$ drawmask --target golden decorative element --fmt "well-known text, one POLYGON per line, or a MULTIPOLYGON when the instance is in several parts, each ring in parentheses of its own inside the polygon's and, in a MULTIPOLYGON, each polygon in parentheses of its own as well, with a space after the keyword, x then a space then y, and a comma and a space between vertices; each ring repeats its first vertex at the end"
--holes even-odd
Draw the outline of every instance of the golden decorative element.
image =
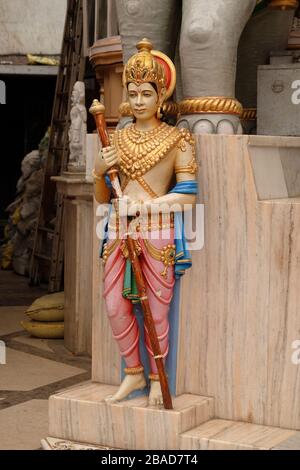
POLYGON ((113 253, 117 246, 120 240, 116 239, 108 246, 108 244, 106 243, 104 244, 103 249, 103 254, 102 259, 103 257, 103 263, 105 264, 109 256, 113 253))
POLYGON ((149 254, 155 259, 162 262, 165 266, 164 270, 160 273, 162 277, 166 277, 167 275, 167 270, 169 266, 173 266, 175 263, 175 253, 176 248, 175 244, 169 244, 164 247, 161 249, 156 248, 149 240, 145 238, 144 241, 145 246, 149 254))
POLYGON ((150 373, 149 376, 148 376, 150 380, 155 381, 159 381, 160 379, 159 380, 159 376, 158 374, 150 373))
POLYGON ((177 117, 177 116, 179 113, 179 108, 177 103, 172 101, 168 101, 164 103, 162 107, 163 113, 168 116, 173 116, 177 117))
POLYGON ((156 115, 159 120, 163 117, 162 111, 162 107, 160 104, 157 109, 156 115))
POLYGON ((192 114, 210 113, 227 114, 231 114, 241 116, 243 109, 241 103, 234 98, 226 97, 192 97, 182 100, 179 104, 179 111, 181 115, 192 114))
POLYGON ((144 367, 142 366, 138 366, 136 367, 128 367, 124 368, 124 372, 128 375, 136 375, 144 372, 144 367))
MULTIPOLYGON (((168 102, 163 103, 162 108, 163 113, 167 116, 177 116, 179 112, 179 108, 177 103, 172 101, 168 101, 168 102)), ((132 117, 133 115, 130 105, 128 102, 122 102, 120 106, 119 107, 119 112, 122 117, 132 117)))
POLYGON ((138 85, 151 82, 156 84, 158 93, 160 96, 161 89, 166 88, 165 100, 169 98, 173 93, 176 85, 176 70, 174 65, 170 58, 160 51, 153 50, 153 44, 147 39, 145 38, 137 44, 138 53, 134 54, 128 61, 123 70, 123 86, 127 89, 128 84, 132 82, 138 85), (170 82, 167 83, 165 67, 168 68, 170 75, 170 82))
POLYGON ((193 155, 193 157, 190 161, 186 166, 179 166, 175 167, 175 173, 185 173, 196 174, 197 170, 197 165, 195 157, 193 155))
POLYGON ((104 114, 105 112, 105 108, 103 104, 99 101, 96 99, 94 99, 90 108, 89 107, 89 111, 92 115, 100 113, 100 114, 104 114))
POLYGON ((196 150, 195 145, 195 141, 191 133, 186 133, 185 138, 181 140, 177 146, 177 147, 181 149, 182 152, 185 152, 187 150, 186 143, 187 141, 190 145, 192 150, 192 158, 187 165, 183 166, 176 166, 175 169, 175 173, 186 173, 195 174, 197 171, 196 150))
MULTIPOLYGON (((130 230, 130 232, 141 232, 145 234, 145 237, 147 237, 147 232, 162 230, 169 230, 174 228, 174 213, 165 214, 160 212, 157 214, 142 214, 136 217, 129 223, 128 228, 123 226, 122 229, 122 233, 126 230, 130 230)), ((120 238, 119 235, 121 231, 120 228, 120 219, 117 214, 113 214, 108 225, 109 231, 117 234, 117 238, 120 238)), ((116 246, 111 245, 108 251, 106 244, 104 244, 103 253, 103 262, 105 263, 108 257, 112 253, 116 246)), ((121 243, 120 248, 124 257, 128 259, 128 251, 125 244, 121 243)), ((137 253, 140 254, 142 250, 140 245, 139 240, 135 240, 137 253)))
MULTIPOLYGON (((135 251, 138 257, 141 254, 142 250, 141 246, 139 242, 139 241, 134 239, 133 241, 135 246, 135 251)), ((122 243, 120 248, 121 248, 122 253, 125 259, 129 257, 129 254, 127 246, 125 243, 122 243)))
POLYGON ((153 46, 151 42, 145 38, 137 44, 138 53, 134 54, 128 61, 124 68, 123 75, 123 85, 127 90, 127 86, 131 81, 138 85, 151 82, 156 84, 159 93, 166 85, 166 78, 163 66, 156 60, 151 52, 153 46))
POLYGON ((285 10, 288 9, 294 9, 298 8, 299 2, 296 0, 272 0, 269 4, 268 6, 269 8, 285 10))
POLYGON ((133 115, 130 105, 128 102, 122 102, 119 107, 119 112, 122 117, 132 117, 133 115))
POLYGON ((162 159, 183 139, 187 141, 191 140, 191 135, 188 130, 175 128, 162 122, 158 127, 149 131, 138 131, 134 124, 122 130, 116 132, 116 141, 120 157, 120 165, 121 171, 132 179, 137 179, 146 173, 158 163, 162 159))
MULTIPOLYGON (((144 225, 138 224, 135 228, 137 232, 148 232, 166 229, 174 228, 174 223, 168 223, 164 224, 146 224, 144 225)), ((115 231, 117 231, 119 226, 117 225, 109 224, 109 229, 115 231)), ((127 253, 125 249, 124 252, 126 255, 127 258, 127 253)))
POLYGON ((243 109, 243 112, 241 116, 241 120, 256 120, 257 116, 257 108, 247 108, 243 109))
POLYGON ((137 177, 136 179, 138 182, 142 187, 152 198, 156 198, 159 197, 152 189, 145 180, 141 177, 137 177))

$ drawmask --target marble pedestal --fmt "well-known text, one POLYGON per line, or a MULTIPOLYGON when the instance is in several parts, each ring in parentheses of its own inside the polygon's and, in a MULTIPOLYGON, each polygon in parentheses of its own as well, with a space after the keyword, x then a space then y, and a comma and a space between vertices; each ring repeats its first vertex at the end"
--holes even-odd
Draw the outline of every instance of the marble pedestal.
POLYGON ((193 266, 181 281, 178 303, 179 319, 177 354, 177 373, 175 383, 175 412, 146 408, 142 397, 109 407, 101 400, 120 380, 120 362, 116 344, 112 338, 102 299, 102 265, 98 258, 98 240, 94 237, 93 300, 93 383, 58 394, 50 399, 50 436, 123 448, 157 448, 159 444, 154 433, 150 435, 145 431, 155 423, 156 432, 173 433, 169 441, 164 440, 162 445, 188 449, 217 448, 243 449, 254 448, 276 448, 291 439, 299 440, 300 418, 300 361, 295 354, 295 341, 300 340, 300 292, 299 288, 300 268, 300 237, 297 229, 300 225, 300 138, 257 136, 226 136, 205 135, 197 137, 197 151, 199 166, 200 202, 205 204, 205 244, 202 250, 192 252, 193 266), (190 407, 192 419, 188 418, 188 425, 181 427, 173 424, 185 419, 185 410, 190 407), (176 400, 184 400, 184 409, 178 408, 176 400), (210 403, 209 411, 203 412, 204 403, 210 403))
POLYGON ((64 280, 65 302, 65 327, 64 342, 66 347, 75 354, 92 354, 92 252, 93 234, 91 228, 93 224, 93 183, 86 182, 85 173, 66 172, 61 176, 52 178, 57 182, 57 190, 64 194, 64 280))

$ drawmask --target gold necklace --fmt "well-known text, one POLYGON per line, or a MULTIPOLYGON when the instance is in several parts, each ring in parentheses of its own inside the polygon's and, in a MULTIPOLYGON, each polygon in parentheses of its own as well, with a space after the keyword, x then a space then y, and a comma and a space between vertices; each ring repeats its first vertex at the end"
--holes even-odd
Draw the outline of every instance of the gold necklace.
POLYGON ((139 178, 147 172, 169 153, 169 152, 182 138, 185 130, 180 130, 161 122, 159 126, 149 131, 140 131, 136 129, 135 124, 117 132, 116 139, 120 157, 120 167, 122 172, 131 179, 139 178))

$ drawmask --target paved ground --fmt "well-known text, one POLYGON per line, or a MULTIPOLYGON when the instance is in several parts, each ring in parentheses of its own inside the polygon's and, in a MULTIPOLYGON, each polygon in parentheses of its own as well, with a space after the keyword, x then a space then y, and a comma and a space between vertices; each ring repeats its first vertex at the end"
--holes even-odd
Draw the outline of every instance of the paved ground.
POLYGON ((29 287, 29 281, 27 277, 17 275, 11 271, 5 271, 0 269, 0 306, 17 306, 30 305, 33 301, 35 299, 47 293, 46 290, 36 286, 32 287, 29 287))
MULTIPOLYGON (((29 288, 27 279, 6 271, 0 271, 0 341, 4 341, 6 364, 0 364, 0 450, 9 449, 40 449, 40 441, 48 435, 48 397, 55 392, 70 386, 90 379, 90 359, 86 357, 76 357, 65 348, 62 340, 43 340, 30 337, 21 327, 20 321, 25 318, 24 312, 34 299, 46 293, 40 288, 29 288)), ((0 362, 4 362, 3 355, 0 354, 0 362)), ((3 343, 0 343, 0 353, 3 348, 3 343)))

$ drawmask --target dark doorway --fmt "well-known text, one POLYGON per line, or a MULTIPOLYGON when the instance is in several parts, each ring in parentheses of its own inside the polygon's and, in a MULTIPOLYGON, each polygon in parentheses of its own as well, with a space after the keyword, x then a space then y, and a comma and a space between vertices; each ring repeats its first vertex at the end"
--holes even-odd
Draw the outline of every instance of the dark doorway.
POLYGON ((56 81, 56 76, 15 76, 1 75, 0 80, 4 81, 6 85, 6 104, 0 106, 1 159, 0 186, 0 218, 2 221, 7 219, 7 213, 5 213, 5 209, 15 198, 17 180, 21 175, 21 162, 25 155, 31 151, 38 148, 39 143, 51 122, 51 117, 56 81))

